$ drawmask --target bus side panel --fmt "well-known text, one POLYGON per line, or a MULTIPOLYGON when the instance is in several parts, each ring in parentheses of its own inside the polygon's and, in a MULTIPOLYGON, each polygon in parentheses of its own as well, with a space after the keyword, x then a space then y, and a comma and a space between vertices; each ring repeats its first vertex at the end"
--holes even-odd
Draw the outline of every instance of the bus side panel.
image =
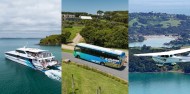
POLYGON ((97 63, 105 62, 105 60, 99 57, 87 54, 83 53, 80 53, 80 58, 87 60, 92 62, 97 63))
POLYGON ((75 50, 73 53, 74 57, 78 56, 77 55, 77 52, 75 50))

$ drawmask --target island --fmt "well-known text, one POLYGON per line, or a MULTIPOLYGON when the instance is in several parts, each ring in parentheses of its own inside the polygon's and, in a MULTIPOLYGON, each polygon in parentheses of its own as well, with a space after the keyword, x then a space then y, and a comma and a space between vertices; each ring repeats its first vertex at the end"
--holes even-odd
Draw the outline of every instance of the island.
POLYGON ((189 45, 190 43, 190 38, 189 40, 190 34, 190 28, 189 30, 190 24, 190 16, 185 15, 181 14, 176 14, 158 13, 150 12, 146 13, 141 12, 137 13, 129 13, 129 28, 129 41, 130 43, 135 42, 141 42, 145 40, 144 36, 153 35, 159 35, 172 36, 177 37, 176 39, 168 43, 165 43, 165 45, 176 46, 180 46, 189 45))

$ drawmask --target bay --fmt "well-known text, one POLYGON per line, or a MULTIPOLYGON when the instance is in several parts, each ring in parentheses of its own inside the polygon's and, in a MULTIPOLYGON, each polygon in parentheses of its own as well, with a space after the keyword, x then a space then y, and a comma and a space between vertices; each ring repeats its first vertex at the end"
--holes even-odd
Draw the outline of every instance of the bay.
POLYGON ((144 45, 154 47, 168 47, 163 44, 166 43, 167 43, 173 40, 175 40, 175 38, 174 37, 162 36, 154 36, 152 37, 147 37, 146 40, 145 40, 142 42, 137 42, 129 43, 129 47, 142 47, 144 45))
POLYGON ((189 88, 190 82, 190 74, 176 73, 129 73, 129 94, 189 94, 190 90, 189 88))

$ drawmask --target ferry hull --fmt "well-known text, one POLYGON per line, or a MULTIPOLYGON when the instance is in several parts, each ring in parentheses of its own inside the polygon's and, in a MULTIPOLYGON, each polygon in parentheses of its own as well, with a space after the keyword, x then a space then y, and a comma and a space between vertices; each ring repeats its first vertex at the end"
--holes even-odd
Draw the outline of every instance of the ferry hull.
POLYGON ((23 56, 20 54, 18 54, 13 51, 10 51, 5 53, 5 58, 14 62, 27 66, 33 69, 38 70, 42 72, 49 77, 49 78, 54 79, 58 81, 61 81, 61 67, 59 66, 54 66, 57 67, 56 69, 50 68, 48 66, 53 66, 52 64, 55 64, 55 61, 50 62, 52 63, 49 62, 49 63, 47 67, 46 65, 46 68, 44 68, 44 65, 43 65, 35 59, 30 57, 31 58, 24 56, 23 56))
POLYGON ((5 53, 5 57, 10 60, 23 65, 30 67, 34 69, 36 69, 34 67, 29 64, 29 61, 17 58, 13 57, 14 56, 6 55, 5 53))

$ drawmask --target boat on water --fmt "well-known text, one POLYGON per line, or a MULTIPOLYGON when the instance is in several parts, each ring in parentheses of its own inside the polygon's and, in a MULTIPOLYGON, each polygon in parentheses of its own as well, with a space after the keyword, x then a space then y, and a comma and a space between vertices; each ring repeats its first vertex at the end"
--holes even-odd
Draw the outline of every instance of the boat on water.
POLYGON ((49 51, 36 48, 32 48, 22 47, 23 48, 19 48, 13 51, 11 51, 5 52, 5 57, 10 60, 21 64, 29 67, 33 69, 38 70, 43 72, 49 77, 53 79, 60 80, 61 80, 61 68, 60 64, 56 59, 55 61, 55 56, 51 53, 49 51))

